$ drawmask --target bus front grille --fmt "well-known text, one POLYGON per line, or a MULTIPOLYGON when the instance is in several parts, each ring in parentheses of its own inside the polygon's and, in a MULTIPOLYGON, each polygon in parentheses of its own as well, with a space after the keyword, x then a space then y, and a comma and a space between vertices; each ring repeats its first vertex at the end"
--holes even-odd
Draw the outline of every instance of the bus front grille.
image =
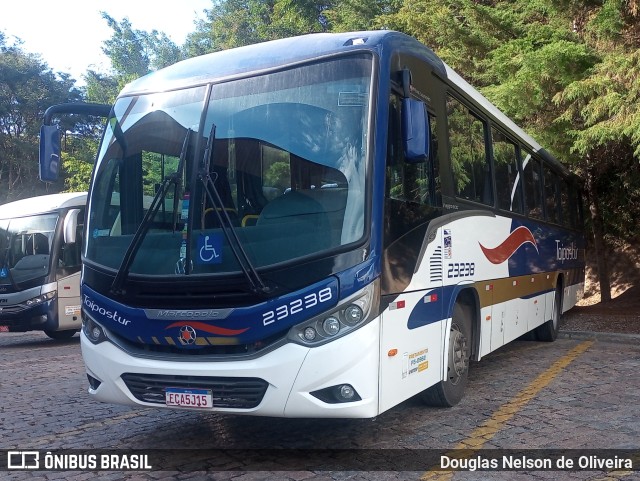
POLYGON ((268 382, 258 378, 189 376, 125 373, 122 378, 127 387, 138 400, 145 402, 157 404, 165 404, 165 388, 203 389, 211 390, 213 397, 213 406, 222 408, 250 409, 259 405, 268 387, 268 382))

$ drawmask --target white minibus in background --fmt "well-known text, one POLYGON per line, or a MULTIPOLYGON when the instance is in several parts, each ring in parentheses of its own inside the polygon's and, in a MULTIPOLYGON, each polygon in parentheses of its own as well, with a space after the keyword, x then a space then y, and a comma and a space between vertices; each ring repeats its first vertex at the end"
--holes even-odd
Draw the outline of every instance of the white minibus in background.
POLYGON ((80 257, 87 192, 79 193, 61 193, 30 198, 0 205, 0 332, 23 332, 42 329, 52 339, 71 338, 81 327, 79 290, 81 261, 80 257))

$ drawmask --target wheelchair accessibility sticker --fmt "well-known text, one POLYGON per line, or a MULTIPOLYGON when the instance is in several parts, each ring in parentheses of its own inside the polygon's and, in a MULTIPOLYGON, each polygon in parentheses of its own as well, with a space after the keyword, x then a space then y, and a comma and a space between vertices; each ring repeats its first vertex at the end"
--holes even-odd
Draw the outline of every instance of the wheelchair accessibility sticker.
POLYGON ((221 235, 215 235, 211 234, 205 235, 199 235, 197 243, 198 255, 196 263, 201 264, 218 264, 222 262, 222 243, 223 239, 221 235))

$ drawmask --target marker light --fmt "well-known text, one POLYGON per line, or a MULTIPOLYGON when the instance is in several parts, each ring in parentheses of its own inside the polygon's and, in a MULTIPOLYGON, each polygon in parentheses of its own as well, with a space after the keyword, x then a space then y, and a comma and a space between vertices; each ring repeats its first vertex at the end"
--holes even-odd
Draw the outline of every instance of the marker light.
POLYGON ((316 333, 315 329, 311 327, 307 327, 304 331, 303 335, 305 339, 309 341, 313 341, 316 337, 316 333))

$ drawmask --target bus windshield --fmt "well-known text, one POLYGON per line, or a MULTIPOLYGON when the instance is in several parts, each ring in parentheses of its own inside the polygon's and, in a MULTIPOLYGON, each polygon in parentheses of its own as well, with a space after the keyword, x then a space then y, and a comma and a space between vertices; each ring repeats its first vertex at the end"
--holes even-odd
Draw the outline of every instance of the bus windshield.
POLYGON ((221 274, 241 271, 242 265, 236 250, 243 249, 252 267, 259 268, 322 254, 361 240, 365 234, 366 175, 372 59, 368 53, 331 59, 222 83, 167 92, 123 97, 116 102, 99 154, 89 211, 86 260, 111 269, 120 269, 124 255, 131 257, 126 268, 130 274, 158 275, 221 274), (216 195, 211 196, 211 183, 216 195))
POLYGON ((37 215, 10 219, 0 219, 0 284, 18 284, 46 276, 49 272, 50 266, 49 262, 53 237, 58 217, 57 213, 37 215))

